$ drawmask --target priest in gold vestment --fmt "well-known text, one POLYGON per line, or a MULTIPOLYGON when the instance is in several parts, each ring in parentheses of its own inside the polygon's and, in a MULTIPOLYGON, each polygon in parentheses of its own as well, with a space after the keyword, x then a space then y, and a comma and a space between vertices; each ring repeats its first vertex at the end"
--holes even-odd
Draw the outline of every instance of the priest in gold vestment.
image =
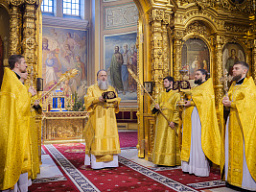
POLYGON ((195 73, 195 84, 198 84, 198 86, 194 87, 191 92, 192 92, 191 99, 185 102, 185 109, 183 115, 183 132, 182 139, 181 162, 181 167, 183 172, 187 172, 191 174, 202 177, 208 177, 210 172, 209 160, 218 165, 220 165, 221 149, 221 139, 220 132, 218 124, 216 111, 215 104, 215 96, 214 92, 212 79, 210 77, 207 81, 207 71, 203 69, 198 69, 195 73))
POLYGON ((120 146, 116 118, 115 113, 119 113, 119 104, 121 100, 117 95, 116 91, 113 87, 108 85, 107 74, 106 70, 100 70, 97 74, 98 83, 93 85, 89 87, 87 91, 87 95, 84 97, 86 110, 90 113, 89 120, 86 125, 85 130, 85 140, 86 146, 85 165, 91 165, 91 169, 100 169, 106 167, 118 167, 118 155, 121 151, 120 150, 120 146))
POLYGON ((160 93, 157 98, 155 104, 153 111, 159 113, 157 114, 155 135, 154 146, 152 154, 152 159, 154 164, 168 166, 173 166, 180 165, 180 149, 178 139, 176 132, 177 127, 178 129, 179 119, 179 112, 177 107, 177 103, 180 99, 180 94, 176 91, 172 90, 174 81, 173 77, 168 76, 164 78, 164 86, 166 90, 160 93), (161 113, 157 112, 159 110, 160 108, 163 113, 169 120, 169 122, 165 119, 161 113))
POLYGON ((235 186, 240 187, 247 190, 256 191, 256 87, 252 77, 245 77, 249 69, 249 65, 246 62, 238 61, 233 67, 233 82, 228 92, 228 96, 224 97, 222 102, 224 106, 230 109, 230 113, 226 123, 225 134, 224 139, 225 137, 225 153, 223 153, 223 161, 225 158, 225 166, 224 170, 225 174, 225 180, 231 185, 235 186))
POLYGON ((23 57, 19 55, 12 55, 9 59, 10 70, 7 66, 4 70, 4 74, 2 84, 0 95, 0 130, 1 134, 0 145, 0 190, 7 190, 11 189, 14 191, 28 191, 28 173, 31 169, 30 162, 30 158, 28 140, 29 130, 30 108, 30 99, 31 95, 35 95, 36 91, 31 88, 27 89, 21 82, 19 79, 20 77, 20 73, 26 71, 27 65, 23 57))

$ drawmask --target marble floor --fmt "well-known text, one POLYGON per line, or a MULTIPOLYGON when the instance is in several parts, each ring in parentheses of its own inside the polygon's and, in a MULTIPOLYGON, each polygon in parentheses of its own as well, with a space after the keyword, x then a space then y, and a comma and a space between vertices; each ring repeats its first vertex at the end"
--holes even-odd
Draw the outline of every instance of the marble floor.
POLYGON ((42 164, 40 167, 40 174, 38 174, 36 179, 32 181, 34 182, 32 183, 45 183, 51 181, 61 181, 66 180, 65 176, 63 175, 52 159, 49 154, 43 154, 41 157, 42 164))

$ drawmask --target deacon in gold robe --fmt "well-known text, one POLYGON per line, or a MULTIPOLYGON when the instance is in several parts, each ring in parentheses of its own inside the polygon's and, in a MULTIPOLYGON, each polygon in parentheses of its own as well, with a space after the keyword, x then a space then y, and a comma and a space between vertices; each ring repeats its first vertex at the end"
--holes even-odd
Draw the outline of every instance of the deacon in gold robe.
POLYGON ((115 113, 119 113, 119 104, 121 100, 118 96, 114 88, 108 85, 107 74, 106 70, 100 70, 97 74, 98 83, 93 85, 89 87, 87 91, 87 95, 84 97, 86 110, 90 113, 89 120, 86 125, 85 130, 86 156, 85 154, 85 165, 91 165, 91 169, 100 169, 106 167, 118 167, 118 155, 116 155, 120 153, 120 147, 119 138, 116 119, 115 113))
POLYGON ((225 179, 229 184, 249 190, 256 191, 256 87, 252 77, 245 77, 249 69, 249 65, 246 62, 238 61, 233 67, 233 82, 228 92, 228 96, 224 97, 222 102, 224 106, 229 108, 230 112, 226 123, 225 140, 225 156, 223 153, 223 161, 225 158, 225 179))
POLYGON ((27 89, 21 82, 19 79, 21 73, 26 71, 27 65, 25 61, 23 56, 17 55, 12 55, 9 59, 10 70, 7 66, 4 70, 4 74, 2 84, 0 95, 0 130, 1 134, 0 145, 0 190, 5 190, 9 191, 11 189, 14 191, 28 191, 28 173, 30 170, 30 164, 28 139, 29 131, 30 107, 30 99, 31 95, 35 95, 36 91, 32 88, 27 89))
POLYGON ((179 113, 177 103, 180 99, 180 94, 176 91, 172 90, 174 81, 173 77, 168 76, 164 78, 164 86, 166 90, 160 93, 157 98, 154 106, 153 113, 157 112, 156 126, 155 135, 154 146, 152 154, 152 159, 154 164, 168 166, 173 166, 180 165, 180 150, 179 146, 178 137, 176 133, 176 129, 178 128, 179 120, 179 113), (168 118, 169 122, 167 121, 159 111, 160 108, 164 115, 168 118))
POLYGON ((218 124, 216 111, 215 104, 215 96, 214 92, 212 79, 210 77, 207 81, 207 71, 203 69, 198 69, 195 73, 195 84, 198 84, 198 86, 194 87, 191 92, 192 95, 190 100, 185 102, 185 109, 183 113, 183 132, 182 139, 181 162, 181 167, 183 172, 187 172, 191 174, 202 177, 208 177, 210 171, 209 160, 215 164, 220 165, 221 143, 221 138, 218 124))

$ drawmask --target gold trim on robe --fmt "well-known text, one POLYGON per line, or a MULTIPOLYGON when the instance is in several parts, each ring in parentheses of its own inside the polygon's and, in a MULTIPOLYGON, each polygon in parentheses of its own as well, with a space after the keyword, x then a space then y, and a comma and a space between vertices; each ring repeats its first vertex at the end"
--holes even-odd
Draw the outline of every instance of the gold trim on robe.
POLYGON ((86 110, 90 113, 89 119, 85 127, 84 133, 86 145, 86 151, 85 149, 86 154, 91 154, 95 155, 97 162, 108 161, 113 160, 113 155, 121 153, 120 147, 119 138, 116 119, 115 113, 119 113, 119 104, 121 100, 117 95, 115 89, 111 86, 106 90, 101 90, 96 84, 89 87, 87 91, 87 95, 84 97, 86 110), (103 93, 108 91, 114 91, 117 97, 117 98, 104 102, 99 102, 99 98, 103 93))
MULTIPOLYGON (((210 77, 206 82, 192 89, 192 98, 195 105, 198 111, 200 119, 201 125, 201 141, 202 149, 206 157, 215 164, 220 165, 221 149, 221 145, 222 147, 220 132, 217 117, 215 105, 215 96, 213 87, 213 83, 210 77)), ((192 125, 191 121, 191 117, 194 106, 190 106, 185 109, 183 113, 183 132, 182 141, 181 160, 188 162, 190 157, 191 133, 191 129, 192 125)))
POLYGON ((27 89, 20 81, 17 77, 15 73, 6 67, 4 70, 4 74, 2 86, 0 94, 0 131, 1 135, 0 144, 0 190, 3 190, 11 188, 17 183, 21 173, 29 172, 31 168, 29 160, 28 139, 29 133, 30 109, 30 97, 27 89))

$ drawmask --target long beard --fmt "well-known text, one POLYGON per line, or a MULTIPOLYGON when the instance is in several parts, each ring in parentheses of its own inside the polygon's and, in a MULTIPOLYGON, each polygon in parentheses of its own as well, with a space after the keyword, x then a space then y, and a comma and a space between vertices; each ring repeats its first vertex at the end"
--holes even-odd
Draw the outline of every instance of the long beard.
POLYGON ((200 85, 202 84, 202 79, 197 79, 199 80, 195 80, 194 83, 200 85))
POLYGON ((232 81, 236 81, 236 82, 240 80, 242 77, 241 73, 240 75, 233 76, 232 81))
POLYGON ((104 81, 98 80, 98 85, 101 90, 107 90, 109 86, 108 82, 106 81, 104 81))

